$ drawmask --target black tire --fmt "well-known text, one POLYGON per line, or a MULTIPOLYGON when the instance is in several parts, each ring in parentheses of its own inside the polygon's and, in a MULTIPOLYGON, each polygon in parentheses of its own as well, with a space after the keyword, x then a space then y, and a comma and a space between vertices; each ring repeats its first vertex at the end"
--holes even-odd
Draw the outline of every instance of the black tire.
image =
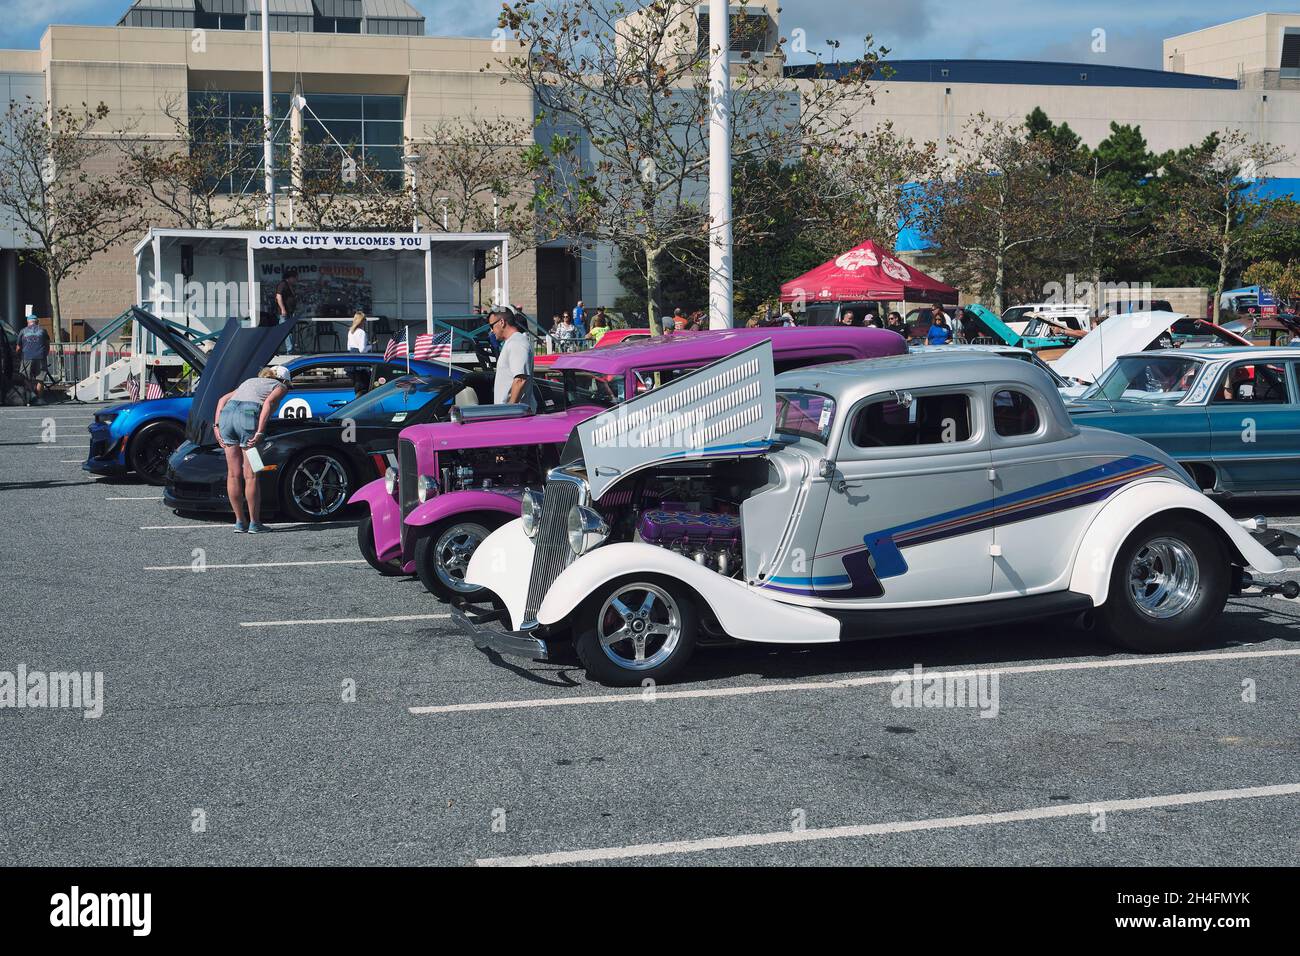
POLYGON ((293 521, 312 522, 332 520, 345 509, 353 488, 353 479, 348 460, 337 452, 326 449, 311 449, 296 455, 279 475, 279 495, 283 513, 293 521), (318 478, 320 485, 319 490, 312 490, 318 478))
MULTIPOLYGON (((695 593, 675 582, 652 575, 633 575, 613 581, 597 591, 582 604, 571 618, 575 651, 589 678, 607 686, 637 686, 648 680, 657 684, 669 682, 679 674, 694 653, 699 624, 695 593), (666 595, 676 613, 678 628, 675 643, 666 636, 653 634, 643 640, 644 661, 635 664, 636 645, 633 638, 612 642, 608 652, 602 645, 601 635, 610 633, 622 615, 611 604, 616 596, 635 614, 644 610, 644 597, 652 588, 657 592, 655 601, 642 625, 671 622, 670 608, 661 599, 666 595), (631 603, 622 600, 631 597, 631 603)), ((629 627, 634 621, 624 617, 622 627, 629 627)))
POLYGON ((1180 516, 1157 516, 1137 528, 1118 550, 1111 575, 1108 597, 1097 616, 1103 634, 1112 642, 1127 649, 1147 653, 1160 653, 1196 647, 1211 637, 1225 605, 1231 582, 1230 560, 1216 534, 1197 521, 1180 516))
POLYGON ((158 421, 147 425, 134 435, 130 444, 129 459, 131 468, 140 479, 152 485, 165 485, 168 460, 184 440, 184 431, 182 427, 171 421, 158 421))
POLYGON ((477 545, 503 522, 496 514, 470 513, 441 521, 430 527, 418 540, 414 549, 416 574, 428 592, 443 601, 474 600, 482 595, 484 588, 455 583, 464 574, 464 568, 477 545), (441 552, 445 560, 450 551, 460 551, 463 561, 450 568, 444 564, 440 571, 438 557, 441 552))
POLYGON ((386 576, 402 576, 402 563, 400 557, 386 561, 380 561, 377 557, 374 543, 372 518, 368 515, 358 526, 358 545, 362 556, 369 565, 380 574, 386 576))

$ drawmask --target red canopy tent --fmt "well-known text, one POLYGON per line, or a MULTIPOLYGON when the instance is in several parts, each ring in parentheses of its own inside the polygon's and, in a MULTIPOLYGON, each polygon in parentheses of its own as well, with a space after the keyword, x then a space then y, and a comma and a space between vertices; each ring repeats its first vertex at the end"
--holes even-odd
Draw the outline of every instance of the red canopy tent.
POLYGON ((781 302, 888 301, 957 304, 958 290, 937 280, 904 263, 869 240, 781 286, 781 302))

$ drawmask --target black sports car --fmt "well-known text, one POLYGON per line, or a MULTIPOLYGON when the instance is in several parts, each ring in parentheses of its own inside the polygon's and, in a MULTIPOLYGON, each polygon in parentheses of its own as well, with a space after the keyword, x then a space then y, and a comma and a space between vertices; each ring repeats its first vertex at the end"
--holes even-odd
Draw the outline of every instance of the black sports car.
MULTIPOLYGON (((453 407, 492 403, 493 372, 471 371, 458 381, 419 375, 403 376, 374 389, 321 419, 270 419, 258 451, 266 468, 258 474, 263 514, 278 513, 297 521, 322 521, 337 516, 355 490, 396 466, 395 450, 399 431, 411 425, 447 420, 453 407)), ((182 445, 170 459, 163 501, 177 511, 232 512, 226 490, 226 461, 222 450, 214 441, 198 445, 191 441, 182 445)), ((539 410, 558 411, 564 398, 544 381, 537 384, 539 410)))

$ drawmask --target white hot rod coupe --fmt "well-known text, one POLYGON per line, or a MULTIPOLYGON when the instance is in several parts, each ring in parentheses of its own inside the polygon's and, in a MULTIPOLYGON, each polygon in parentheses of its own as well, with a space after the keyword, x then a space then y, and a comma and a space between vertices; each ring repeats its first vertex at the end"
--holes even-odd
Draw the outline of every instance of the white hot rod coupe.
POLYGON ((549 642, 569 636, 590 678, 617 685, 672 679, 700 643, 739 641, 805 645, 937 631, 1064 615, 1097 627, 1113 642, 1144 652, 1193 646, 1211 636, 1230 593, 1298 594, 1296 583, 1256 585, 1250 572, 1277 573, 1300 539, 1235 521, 1202 494, 1173 460, 1141 439, 1073 425, 1049 377, 1029 363, 984 354, 925 354, 836 363, 773 376, 770 344, 763 342, 578 425, 544 488, 526 491, 522 517, 495 530, 472 557, 466 579, 496 596, 495 612, 463 606, 454 613, 480 647, 545 660, 549 642))

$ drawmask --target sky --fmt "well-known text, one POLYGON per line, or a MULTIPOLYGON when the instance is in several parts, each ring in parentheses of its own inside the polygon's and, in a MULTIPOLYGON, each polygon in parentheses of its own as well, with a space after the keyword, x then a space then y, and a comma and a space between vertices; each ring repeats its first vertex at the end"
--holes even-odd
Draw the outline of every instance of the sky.
MULTIPOLYGON (((1162 38, 1270 10, 1286 10, 1287 4, 1259 8, 1233 0, 981 0, 783 0, 781 34, 789 39, 795 29, 803 29, 808 51, 850 59, 862 51, 863 36, 869 32, 898 59, 957 58, 1053 60, 1160 69, 1162 38), (827 41, 840 41, 838 52, 828 47, 827 41)), ((48 23, 115 24, 131 0, 0 0, 0 48, 33 49, 48 23)), ((411 0, 427 17, 427 34, 488 36, 495 24, 502 0, 411 0)), ((808 54, 791 56, 791 62, 807 61, 808 54)))

